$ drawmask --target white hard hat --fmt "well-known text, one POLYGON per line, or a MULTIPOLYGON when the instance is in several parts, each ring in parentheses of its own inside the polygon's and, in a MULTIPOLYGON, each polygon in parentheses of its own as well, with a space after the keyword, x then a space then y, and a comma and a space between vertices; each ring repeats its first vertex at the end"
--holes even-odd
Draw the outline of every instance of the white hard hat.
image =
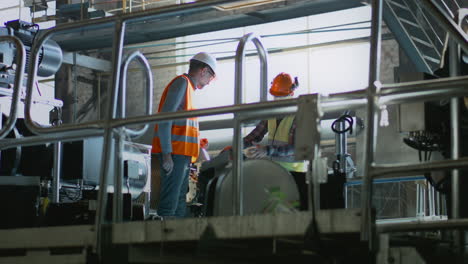
POLYGON ((210 66, 210 67, 216 75, 216 68, 217 64, 216 62, 216 58, 210 54, 206 52, 201 52, 199 53, 198 53, 191 58, 191 60, 196 60, 204 63, 210 66))

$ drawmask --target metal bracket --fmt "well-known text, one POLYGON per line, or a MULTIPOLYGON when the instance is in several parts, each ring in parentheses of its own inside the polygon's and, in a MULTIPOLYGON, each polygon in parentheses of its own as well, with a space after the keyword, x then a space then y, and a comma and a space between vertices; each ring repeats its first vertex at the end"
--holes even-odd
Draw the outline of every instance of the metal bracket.
POLYGON ((316 184, 327 183, 328 179, 328 175, 327 158, 317 157, 312 161, 312 177, 314 184, 316 184))
POLYGON ((295 154, 296 160, 314 160, 319 153, 320 139, 320 121, 323 114, 320 105, 320 94, 312 94, 310 95, 304 95, 299 97, 298 111, 296 114, 296 125, 297 123, 295 138, 296 138, 295 145, 295 154))

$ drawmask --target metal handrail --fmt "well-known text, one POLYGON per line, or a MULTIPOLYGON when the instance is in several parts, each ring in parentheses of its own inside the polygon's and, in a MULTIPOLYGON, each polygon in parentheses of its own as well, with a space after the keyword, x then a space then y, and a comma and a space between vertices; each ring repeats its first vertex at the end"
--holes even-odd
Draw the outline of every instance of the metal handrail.
POLYGON ((377 95, 380 89, 380 66, 381 44, 382 13, 383 7, 383 0, 372 0, 372 17, 370 43, 369 81, 367 91, 366 127, 364 137, 364 144, 363 161, 364 167, 361 205, 363 221, 361 223, 361 239, 369 241, 369 247, 372 249, 374 245, 373 236, 373 226, 375 223, 372 216, 372 182, 371 165, 374 160, 374 155, 376 146, 378 117, 377 109, 378 105, 377 95))
MULTIPOLYGON (((239 105, 242 104, 243 81, 243 77, 245 69, 244 67, 245 49, 246 44, 251 41, 255 44, 260 60, 260 101, 266 101, 267 97, 268 54, 261 41, 260 37, 255 35, 253 32, 245 35, 241 38, 237 47, 235 61, 235 105, 239 105)), ((242 149, 242 143, 241 122, 238 116, 234 116, 234 123, 233 148, 233 155, 234 157, 232 166, 233 188, 233 215, 243 215, 243 181, 242 162, 243 158, 242 149)))
MULTIPOLYGON (((104 138, 102 158, 103 164, 101 164, 98 198, 98 202, 95 221, 96 231, 96 242, 98 255, 101 256, 102 246, 102 226, 105 221, 107 202, 108 181, 111 169, 111 165, 112 149, 114 145, 114 131, 113 127, 109 125, 110 121, 116 118, 117 114, 118 90, 118 86, 120 82, 120 68, 122 57, 126 24, 126 21, 117 21, 114 36, 112 59, 113 63, 112 68, 112 77, 111 92, 106 119, 107 123, 104 133, 104 138)), ((114 188, 113 211, 113 219, 117 221, 122 214, 122 209, 121 188, 116 188, 122 186, 122 180, 119 173, 114 174, 114 188)), ((121 141, 119 137, 117 141, 121 141)))
POLYGON ((468 158, 459 158, 455 159, 451 159, 418 163, 408 163, 386 164, 372 164, 372 168, 371 171, 374 178, 379 177, 387 176, 388 175, 401 176, 420 175, 426 172, 429 172, 437 170, 447 170, 453 168, 463 168, 468 167, 468 158))
MULTIPOLYGON (((144 55, 139 51, 135 51, 128 56, 125 60, 122 66, 121 72, 122 76, 121 79, 121 83, 119 95, 120 101, 120 112, 118 116, 122 118, 126 118, 126 98, 127 86, 126 82, 127 78, 128 68, 131 61, 136 58, 141 63, 144 68, 145 75, 146 81, 146 87, 145 92, 146 104, 145 115, 152 115, 153 97, 153 78, 151 68, 148 61, 144 55)), ((137 138, 144 134, 147 130, 149 126, 147 123, 144 127, 138 130, 134 130, 129 128, 125 128, 125 133, 129 135, 133 138, 137 138)))
POLYGON ((60 132, 62 133, 52 133, 41 135, 24 137, 15 139, 14 140, 10 139, 4 139, 0 140, 0 150, 11 149, 20 146, 34 146, 43 144, 48 143, 53 143, 61 141, 64 142, 70 142, 89 137, 96 137, 104 135, 102 130, 90 130, 88 131, 75 131, 68 133, 60 132))
POLYGON ((424 231, 437 229, 439 230, 456 229, 461 228, 465 229, 468 225, 468 219, 449 219, 447 220, 440 220, 427 222, 421 221, 406 223, 393 223, 377 224, 376 227, 378 233, 406 232, 411 231, 424 231))
POLYGON ((69 133, 72 131, 78 131, 98 129, 103 129, 107 126, 105 121, 91 122, 76 124, 66 124, 54 127, 40 125, 33 121, 30 113, 32 101, 32 94, 34 82, 36 77, 39 57, 38 53, 43 43, 49 39, 53 34, 67 30, 81 30, 87 26, 94 26, 99 27, 111 23, 118 23, 147 18, 147 17, 158 18, 170 17, 187 13, 191 13, 195 11, 208 9, 215 5, 219 5, 224 3, 233 2, 228 0, 207 0, 199 2, 186 4, 182 5, 170 6, 158 9, 144 11, 136 13, 124 14, 92 20, 88 20, 63 24, 47 30, 42 34, 37 37, 31 48, 31 67, 29 67, 28 76, 33 76, 28 79, 25 108, 25 124, 32 133, 40 134, 60 132, 69 133))
MULTIPOLYGON (((402 103, 408 101, 423 101, 437 98, 468 95, 468 76, 461 77, 452 77, 423 81, 381 85, 381 91, 377 94, 379 103, 388 105, 402 103)), ((282 108, 289 113, 293 114, 297 108, 289 109, 298 105, 298 98, 293 98, 277 101, 272 101, 256 103, 200 109, 189 111, 182 111, 167 113, 159 113, 148 116, 139 116, 122 119, 116 118, 106 124, 114 128, 130 125, 140 125, 148 123, 154 123, 171 120, 202 116, 207 116, 231 113, 238 113, 240 114, 282 108)), ((96 129, 85 131, 75 131, 68 133, 63 132, 29 137, 12 140, 0 140, 0 150, 12 148, 22 145, 25 146, 30 146, 59 141, 73 141, 82 138, 99 136, 103 135, 103 129, 96 129)), ((368 103, 362 90, 355 90, 357 91, 335 94, 321 98, 321 107, 325 112, 340 111, 348 109, 356 109, 364 106, 368 103)), ((262 113, 262 117, 274 116, 276 111, 269 113, 262 113)), ((242 120, 245 115, 241 115, 242 120)))
POLYGON ((16 123, 18 111, 17 110, 20 98, 20 92, 22 88, 24 74, 25 62, 25 49, 23 44, 17 37, 13 36, 0 36, 0 42, 8 41, 13 43, 16 47, 16 62, 17 66, 15 74, 14 86, 13 87, 12 102, 10 108, 10 113, 6 123, 0 131, 0 139, 5 138, 10 132, 14 127, 16 123))

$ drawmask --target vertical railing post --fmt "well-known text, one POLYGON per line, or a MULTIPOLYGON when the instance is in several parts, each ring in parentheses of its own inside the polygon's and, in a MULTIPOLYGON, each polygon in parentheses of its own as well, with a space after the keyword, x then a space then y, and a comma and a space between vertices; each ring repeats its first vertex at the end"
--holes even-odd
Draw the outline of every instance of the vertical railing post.
POLYGON ((24 73, 25 67, 26 54, 25 49, 23 44, 17 37, 13 36, 1 36, 0 39, 1 40, 5 39, 15 44, 16 50, 16 60, 15 62, 17 66, 15 76, 12 99, 10 109, 10 113, 5 125, 2 124, 2 127, 0 131, 0 139, 6 137, 11 130, 12 130, 16 123, 18 112, 18 106, 20 98, 20 91, 22 90, 24 73))
POLYGON ((103 163, 100 170, 99 192, 98 199, 98 207, 96 213, 95 227, 96 237, 96 245, 98 254, 101 258, 103 237, 102 230, 102 226, 105 221, 106 210, 107 206, 107 193, 108 181, 111 164, 110 160, 113 153, 113 128, 109 126, 110 121, 116 117, 117 108, 118 88, 120 76, 120 69, 124 39, 125 27, 125 22, 121 20, 116 20, 116 28, 114 34, 113 57, 112 76, 111 95, 108 101, 108 109, 106 119, 107 125, 105 129, 102 159, 103 163))
POLYGON ((377 110, 377 99, 376 95, 379 89, 380 69, 381 41, 382 9, 382 0, 372 0, 372 17, 370 43, 370 54, 369 81, 367 91, 367 96, 366 119, 367 125, 365 130, 364 139, 363 165, 364 167, 362 193, 361 200, 362 208, 361 239, 369 241, 370 248, 373 248, 373 232, 374 220, 372 216, 372 185, 373 181, 371 171, 371 167, 374 160, 374 155, 376 146, 378 117, 377 110))
POLYGON ((52 191, 52 202, 55 203, 59 203, 60 201, 60 187, 61 173, 62 151, 62 143, 63 142, 59 141, 54 144, 54 149, 53 170, 52 191))
MULTIPOLYGON (((115 141, 115 153, 116 153, 114 161, 114 188, 113 211, 113 222, 121 222, 123 219, 123 199, 122 195, 123 175, 123 163, 124 139, 127 134, 135 138, 142 135, 150 125, 145 125, 142 129, 138 130, 129 129, 124 127, 113 129, 113 130, 118 132, 114 134, 116 136, 115 141)), ((120 85, 118 89, 118 97, 113 97, 116 101, 112 102, 114 106, 120 106, 116 108, 116 117, 122 118, 126 118, 126 80, 129 64, 133 59, 137 58, 144 67, 146 80, 146 87, 145 91, 146 101, 145 114, 150 115, 152 111, 152 107, 153 83, 151 69, 149 63, 141 52, 137 51, 129 55, 125 60, 121 67, 120 85)))
MULTIPOLYGON (((236 51, 235 66, 235 105, 242 104, 243 81, 243 77, 245 69, 244 65, 245 51, 245 46, 248 41, 252 40, 256 47, 260 61, 260 101, 266 101, 267 97, 267 81, 268 69, 267 71, 268 61, 267 52, 260 41, 260 37, 256 36, 252 33, 250 33, 241 38, 236 51)), ((237 114, 235 114, 234 123, 233 148, 233 164, 232 168, 233 184, 233 215, 243 215, 243 179, 242 166, 243 156, 242 151, 243 143, 241 139, 242 135, 241 130, 241 122, 237 114)))

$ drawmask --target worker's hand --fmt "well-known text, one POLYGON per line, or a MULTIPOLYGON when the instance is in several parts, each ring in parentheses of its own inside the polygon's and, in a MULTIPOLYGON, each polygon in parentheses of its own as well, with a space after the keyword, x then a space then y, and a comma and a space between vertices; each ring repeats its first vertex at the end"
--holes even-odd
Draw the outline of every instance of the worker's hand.
POLYGON ((166 173, 167 175, 171 174, 172 170, 173 170, 174 164, 171 153, 166 153, 168 154, 163 154, 162 161, 162 167, 166 173))
POLYGON ((230 151, 232 151, 232 146, 229 145, 229 146, 224 147, 221 152, 230 151))
POLYGON ((244 152, 245 156, 248 158, 263 158, 267 156, 267 151, 265 146, 262 146, 256 143, 254 143, 254 145, 245 149, 244 152))

